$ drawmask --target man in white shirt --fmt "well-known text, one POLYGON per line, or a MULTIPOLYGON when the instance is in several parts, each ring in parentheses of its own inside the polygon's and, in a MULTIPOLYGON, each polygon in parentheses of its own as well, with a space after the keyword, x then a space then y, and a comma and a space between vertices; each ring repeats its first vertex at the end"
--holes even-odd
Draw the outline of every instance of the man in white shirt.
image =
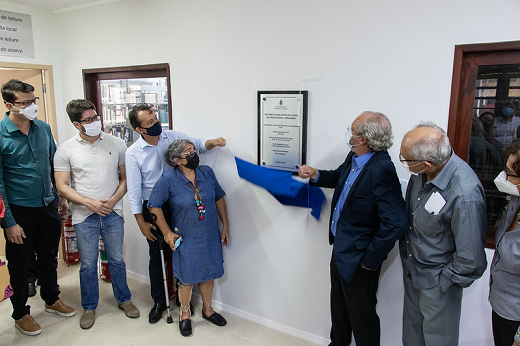
MULTIPOLYGON (((149 247, 149 273, 151 285, 151 296, 155 303, 149 314, 149 322, 154 323, 158 322, 166 308, 166 301, 162 273, 162 269, 159 244, 157 240, 158 236, 157 230, 152 226, 152 219, 147 207, 147 203, 152 190, 156 183, 164 172, 173 168, 164 161, 164 154, 171 143, 178 139, 189 139, 200 153, 210 150, 217 146, 225 146, 226 142, 222 137, 205 141, 189 137, 183 133, 170 130, 162 131, 161 124, 154 111, 149 105, 144 103, 135 105, 129 113, 129 120, 133 129, 142 136, 126 151, 126 173, 128 181, 128 193, 130 209, 134 215, 142 233, 147 239, 149 247)), ((163 208, 167 222, 171 223, 171 214, 167 202, 163 208)))
POLYGON ((123 258, 124 225, 122 199, 127 190, 126 183, 125 158, 126 146, 122 140, 116 137, 102 132, 100 119, 96 112, 94 104, 87 100, 78 99, 68 103, 67 112, 72 123, 80 131, 77 135, 63 143, 57 151, 54 160, 55 178, 58 192, 70 202, 81 262, 80 276, 81 300, 84 311, 80 321, 81 328, 88 329, 94 324, 95 314, 99 299, 97 264, 99 251, 99 238, 102 237, 107 257, 113 290, 120 309, 124 310, 127 317, 134 318, 139 317, 139 310, 130 302, 131 294, 127 285, 126 268, 123 258))

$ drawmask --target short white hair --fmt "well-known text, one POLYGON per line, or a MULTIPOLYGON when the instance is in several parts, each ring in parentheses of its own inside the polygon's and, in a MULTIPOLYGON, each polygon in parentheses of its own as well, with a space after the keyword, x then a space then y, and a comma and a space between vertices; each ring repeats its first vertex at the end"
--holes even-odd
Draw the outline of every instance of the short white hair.
POLYGON ((383 113, 368 111, 361 113, 370 115, 358 126, 358 135, 367 138, 368 146, 372 151, 383 151, 389 149, 393 144, 392 126, 388 118, 383 113))
POLYGON ((413 159, 420 161, 427 161, 437 165, 445 163, 450 157, 452 150, 449 139, 444 130, 433 122, 422 122, 415 128, 419 128, 423 127, 432 129, 429 134, 416 141, 409 151, 413 159))

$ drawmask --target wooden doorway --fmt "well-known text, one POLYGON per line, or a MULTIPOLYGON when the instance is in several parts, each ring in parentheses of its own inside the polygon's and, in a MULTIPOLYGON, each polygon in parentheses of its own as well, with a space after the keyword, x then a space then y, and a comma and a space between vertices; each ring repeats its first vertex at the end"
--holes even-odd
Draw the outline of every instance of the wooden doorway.
MULTIPOLYGON (((20 63, 0 62, 0 83, 2 85, 11 79, 17 79, 32 85, 35 89, 35 96, 39 97, 41 101, 39 105, 38 119, 47 122, 50 126, 55 140, 58 141, 58 137, 56 117, 55 99, 54 94, 52 66, 48 65, 24 64, 20 63)), ((7 112, 7 108, 3 106, 3 112, 7 112)))
MULTIPOLYGON (((478 138, 478 130, 475 125, 480 126, 482 121, 479 117, 485 112, 490 112, 495 123, 502 121, 505 107, 510 109, 510 115, 516 122, 520 122, 520 109, 519 105, 520 95, 518 91, 520 82, 520 41, 506 42, 460 45, 455 46, 455 52, 451 95, 448 126, 448 136, 455 152, 460 157, 468 161, 479 177, 485 189, 488 212, 488 235, 486 241, 486 247, 495 248, 494 235, 499 222, 503 206, 507 203, 505 194, 499 192, 494 185, 493 181, 498 172, 504 169, 502 158, 495 159, 493 164, 485 163, 472 166, 471 161, 472 148, 470 143, 479 140, 479 144, 487 146, 486 153, 488 160, 495 145, 495 157, 499 156, 508 144, 503 142, 500 149, 488 138, 478 138)), ((509 143, 517 139, 516 131, 512 131, 509 143)))

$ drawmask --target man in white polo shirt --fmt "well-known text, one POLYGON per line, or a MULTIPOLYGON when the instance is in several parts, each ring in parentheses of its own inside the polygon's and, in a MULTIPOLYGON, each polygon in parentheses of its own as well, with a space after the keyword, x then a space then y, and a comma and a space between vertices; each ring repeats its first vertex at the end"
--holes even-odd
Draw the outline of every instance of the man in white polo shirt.
POLYGON ((80 279, 81 301, 84 312, 80 321, 81 328, 88 329, 94 324, 95 314, 99 299, 98 275, 97 270, 99 236, 103 238, 104 245, 107 256, 113 291, 119 308, 125 311, 127 317, 134 318, 139 317, 139 310, 130 302, 131 294, 127 285, 126 270, 122 250, 124 235, 123 209, 121 200, 127 190, 126 182, 125 163, 126 145, 120 138, 101 132, 101 122, 96 112, 94 104, 88 100, 78 99, 69 102, 66 109, 72 123, 79 130, 78 134, 58 147, 54 160, 55 179, 59 193, 69 201, 72 207, 72 216, 77 238, 78 248, 81 260, 80 279))

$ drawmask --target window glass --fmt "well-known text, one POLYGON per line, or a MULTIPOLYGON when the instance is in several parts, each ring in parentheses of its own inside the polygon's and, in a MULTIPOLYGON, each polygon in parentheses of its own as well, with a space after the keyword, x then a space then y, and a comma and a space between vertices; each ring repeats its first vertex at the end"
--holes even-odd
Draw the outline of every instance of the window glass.
POLYGON ((497 226, 507 201, 507 195, 498 191, 494 183, 494 179, 505 167, 505 159, 503 155, 504 150, 515 141, 520 141, 520 65, 493 65, 489 66, 479 66, 478 70, 475 93, 469 151, 468 162, 480 179, 485 189, 487 209, 488 225, 497 226))
POLYGON ((147 103, 153 108, 161 123, 163 130, 169 129, 167 77, 158 77, 156 78, 120 79, 114 80, 99 80, 99 86, 102 108, 101 114, 103 118, 104 131, 120 138, 129 146, 139 138, 139 134, 133 130, 128 118, 129 111, 138 103, 147 103))

